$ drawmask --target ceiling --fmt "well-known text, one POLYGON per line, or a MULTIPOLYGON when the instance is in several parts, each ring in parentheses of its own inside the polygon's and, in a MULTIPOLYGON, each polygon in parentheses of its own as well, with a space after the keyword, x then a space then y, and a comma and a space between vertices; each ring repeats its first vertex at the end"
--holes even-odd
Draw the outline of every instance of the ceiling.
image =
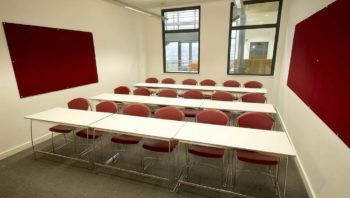
POLYGON ((229 0, 121 0, 124 2, 131 5, 141 8, 146 9, 158 7, 164 7, 182 5, 192 4, 201 3, 213 2, 224 1, 231 1, 229 0))

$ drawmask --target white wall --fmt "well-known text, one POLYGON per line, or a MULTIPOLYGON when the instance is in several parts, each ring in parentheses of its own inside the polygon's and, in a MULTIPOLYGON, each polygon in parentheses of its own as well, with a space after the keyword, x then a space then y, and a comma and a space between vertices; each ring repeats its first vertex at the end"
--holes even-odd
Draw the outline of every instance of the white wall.
POLYGON ((322 198, 336 197, 338 198, 349 197, 350 191, 349 185, 350 181, 350 155, 349 148, 308 108, 287 86, 287 81, 294 31, 295 25, 332 2, 334 0, 312 0, 308 1, 300 0, 295 0, 291 1, 285 0, 284 5, 282 26, 284 35, 280 38, 281 47, 278 53, 279 59, 278 64, 282 65, 279 85, 275 90, 279 93, 278 98, 278 106, 288 129, 289 133, 298 155, 298 159, 302 169, 311 188, 312 196, 322 198))
MULTIPOLYGON (((105 92, 112 92, 114 87, 121 85, 130 85, 143 79, 144 67, 143 42, 142 26, 140 16, 123 8, 102 0, 28 0, 0 0, 0 21, 41 26, 60 28, 85 31, 93 33, 99 82, 97 83, 60 91, 20 99, 2 24, 0 30, 0 80, 1 98, 0 107, 1 111, 0 116, 1 127, 0 134, 0 159, 29 146, 30 135, 29 130, 29 121, 24 119, 24 116, 54 107, 60 106, 65 107, 66 102, 76 97, 88 97, 105 92)), ((36 132, 36 138, 44 135, 48 132, 47 129, 36 132)))
MULTIPOLYGON (((268 94, 268 101, 274 103, 275 99, 274 92, 272 92, 275 76, 239 76, 227 75, 228 44, 229 34, 230 1, 217 1, 219 2, 212 3, 194 4, 201 6, 200 43, 200 74, 177 74, 163 73, 163 62, 162 39, 162 30, 161 21, 150 18, 145 18, 145 33, 146 65, 146 76, 154 76, 159 78, 172 77, 179 83, 186 78, 194 78, 198 81, 208 78, 215 80, 219 84, 220 84, 229 79, 234 79, 238 81, 242 84, 250 80, 256 80, 261 81, 271 94, 268 94)), ((160 9, 154 9, 150 11, 160 14, 160 9)), ((279 69, 278 70, 279 65, 276 65, 276 75, 278 75, 279 69)))

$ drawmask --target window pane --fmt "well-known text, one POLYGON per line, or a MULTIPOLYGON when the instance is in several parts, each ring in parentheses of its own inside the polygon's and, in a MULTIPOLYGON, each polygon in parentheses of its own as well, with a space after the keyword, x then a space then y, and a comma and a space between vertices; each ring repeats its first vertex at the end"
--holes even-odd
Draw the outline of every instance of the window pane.
POLYGON ((233 30, 231 32, 230 62, 229 65, 229 74, 271 74, 272 62, 274 49, 275 35, 276 32, 275 28, 264 28, 260 29, 233 30))
POLYGON ((166 51, 166 58, 167 70, 170 71, 177 71, 178 69, 178 64, 177 64, 179 59, 178 48, 178 42, 166 42, 166 47, 165 45, 166 51))
POLYGON ((199 27, 199 9, 196 9, 192 10, 185 10, 177 11, 165 12, 164 14, 165 19, 166 17, 165 24, 165 30, 175 30, 194 29, 198 29, 199 27))
POLYGON ((270 2, 253 4, 249 4, 245 5, 240 9, 234 6, 232 10, 232 26, 258 25, 267 24, 276 24, 277 22, 279 3, 278 1, 274 2, 270 2))
POLYGON ((191 72, 198 73, 198 44, 199 32, 191 32, 189 33, 166 33, 165 38, 166 48, 165 46, 166 54, 166 72, 191 72))

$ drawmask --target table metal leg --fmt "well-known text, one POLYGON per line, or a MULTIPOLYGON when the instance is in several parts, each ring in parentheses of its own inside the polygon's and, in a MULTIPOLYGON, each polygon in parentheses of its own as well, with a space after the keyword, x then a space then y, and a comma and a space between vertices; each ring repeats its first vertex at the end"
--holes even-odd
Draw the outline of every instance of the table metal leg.
POLYGON ((37 159, 36 156, 34 144, 33 135, 33 120, 30 120, 30 126, 31 140, 32 147, 33 151, 33 155, 35 160, 37 159))

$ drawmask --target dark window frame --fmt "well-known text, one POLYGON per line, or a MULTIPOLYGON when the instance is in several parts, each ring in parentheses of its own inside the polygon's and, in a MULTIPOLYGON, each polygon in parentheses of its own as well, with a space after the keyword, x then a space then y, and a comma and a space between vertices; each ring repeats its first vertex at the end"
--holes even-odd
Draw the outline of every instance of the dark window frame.
POLYGON ((236 75, 243 76, 241 75, 250 76, 274 76, 275 66, 276 57, 278 42, 280 26, 281 16, 282 12, 283 0, 252 0, 250 1, 246 1, 242 4, 244 5, 255 4, 271 2, 279 2, 279 6, 277 16, 277 20, 276 24, 264 24, 240 26, 232 26, 233 18, 232 13, 234 5, 232 1, 230 8, 229 33, 228 44, 227 75, 236 75), (246 74, 234 73, 230 73, 230 64, 231 36, 232 30, 236 30, 257 29, 262 29, 264 28, 275 28, 275 38, 273 54, 271 66, 271 73, 269 74, 246 74))
POLYGON ((180 11, 198 9, 199 11, 199 18, 198 25, 199 25, 198 29, 193 29, 175 30, 165 30, 165 23, 163 19, 162 24, 162 40, 163 60, 163 73, 171 73, 190 74, 200 74, 200 38, 201 18, 201 7, 199 6, 192 6, 190 7, 173 8, 169 9, 162 9, 161 12, 162 16, 164 17, 165 12, 180 11), (168 33, 189 33, 192 32, 197 32, 198 34, 198 68, 197 72, 170 72, 166 71, 166 57, 165 34, 168 33))

